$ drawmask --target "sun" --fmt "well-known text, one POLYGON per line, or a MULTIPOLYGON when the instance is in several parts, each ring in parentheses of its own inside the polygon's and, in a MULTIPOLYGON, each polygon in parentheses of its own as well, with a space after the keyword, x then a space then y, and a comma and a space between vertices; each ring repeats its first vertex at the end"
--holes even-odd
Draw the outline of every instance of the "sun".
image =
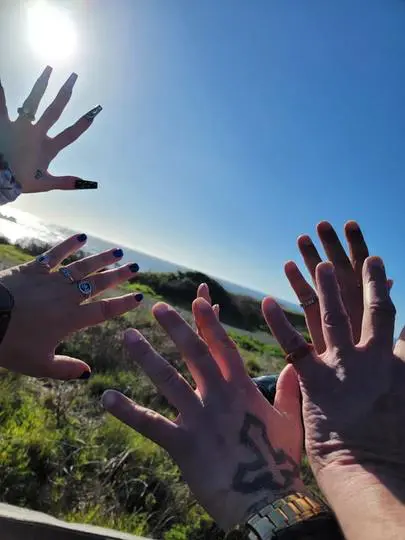
POLYGON ((41 60, 48 64, 62 61, 72 56, 76 49, 77 45, 77 31, 68 9, 57 6, 46 0, 35 0, 27 5, 27 35, 30 46, 34 52, 41 60))

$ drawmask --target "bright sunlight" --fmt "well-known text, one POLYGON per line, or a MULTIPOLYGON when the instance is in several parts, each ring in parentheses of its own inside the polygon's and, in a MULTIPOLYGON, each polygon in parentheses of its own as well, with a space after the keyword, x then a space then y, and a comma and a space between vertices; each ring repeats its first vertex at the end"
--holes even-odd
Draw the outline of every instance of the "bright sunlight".
POLYGON ((35 0, 27 5, 27 22, 28 40, 34 52, 46 63, 53 63, 62 61, 71 56, 75 51, 77 44, 77 34, 74 23, 67 9, 57 6, 46 0, 35 0))

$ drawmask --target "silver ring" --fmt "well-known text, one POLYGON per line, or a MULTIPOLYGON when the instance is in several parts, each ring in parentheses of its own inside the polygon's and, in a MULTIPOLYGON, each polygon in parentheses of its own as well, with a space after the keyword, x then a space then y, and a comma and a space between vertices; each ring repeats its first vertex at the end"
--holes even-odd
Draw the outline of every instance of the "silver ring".
POLYGON ((72 275, 70 270, 68 269, 69 268, 63 267, 59 269, 59 272, 72 283, 76 282, 72 275))
POLYGON ((93 290, 92 286, 90 282, 86 280, 85 280, 77 283, 77 285, 78 289, 83 296, 87 298, 90 297, 93 291, 93 290))
POLYGON ((34 122, 35 120, 35 115, 30 109, 27 105, 24 104, 23 106, 18 108, 17 110, 19 117, 22 117, 28 119, 29 121, 34 122))
POLYGON ((317 296, 313 296, 307 300, 300 303, 300 305, 302 308, 306 308, 317 303, 318 303, 318 298, 317 296))
POLYGON ((49 270, 51 269, 50 260, 49 256, 47 255, 41 255, 36 258, 36 262, 38 263, 49 270))

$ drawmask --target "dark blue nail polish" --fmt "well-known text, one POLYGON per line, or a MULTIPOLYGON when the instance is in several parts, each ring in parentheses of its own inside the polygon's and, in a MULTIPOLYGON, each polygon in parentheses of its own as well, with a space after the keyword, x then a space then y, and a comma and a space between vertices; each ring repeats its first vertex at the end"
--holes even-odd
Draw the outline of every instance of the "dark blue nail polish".
POLYGON ((113 251, 113 256, 117 258, 121 258, 123 255, 123 250, 119 248, 113 251))
POLYGON ((139 270, 139 265, 137 263, 133 263, 129 266, 129 270, 134 273, 138 272, 139 270))
POLYGON ((143 294, 141 293, 137 293, 136 295, 135 293, 135 298, 137 302, 141 302, 143 299, 143 294))
POLYGON ((83 372, 79 378, 79 379, 84 380, 86 380, 90 378, 91 374, 91 372, 90 371, 87 371, 83 372))
POLYGON ((77 240, 80 242, 85 242, 87 239, 87 235, 83 233, 77 236, 77 240))

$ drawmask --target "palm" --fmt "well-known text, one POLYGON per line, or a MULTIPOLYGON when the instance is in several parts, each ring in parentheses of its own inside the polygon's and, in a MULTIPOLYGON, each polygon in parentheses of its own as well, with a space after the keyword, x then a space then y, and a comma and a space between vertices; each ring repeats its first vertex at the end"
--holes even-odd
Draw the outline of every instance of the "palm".
MULTIPOLYGON (((85 115, 74 124, 52 139, 47 134, 50 129, 59 119, 70 99, 77 76, 73 73, 62 87, 55 99, 35 124, 31 120, 22 114, 14 121, 10 120, 7 110, 5 97, 3 89, 0 85, 0 148, 16 179, 24 193, 42 192, 57 189, 75 189, 86 188, 91 189, 97 187, 96 182, 88 182, 72 176, 54 177, 48 170, 50 164, 59 152, 74 141, 87 130, 95 116, 99 113, 102 107, 97 107, 85 115)), ((50 67, 46 68, 35 84, 24 105, 34 114, 46 89, 51 71, 50 67)))

